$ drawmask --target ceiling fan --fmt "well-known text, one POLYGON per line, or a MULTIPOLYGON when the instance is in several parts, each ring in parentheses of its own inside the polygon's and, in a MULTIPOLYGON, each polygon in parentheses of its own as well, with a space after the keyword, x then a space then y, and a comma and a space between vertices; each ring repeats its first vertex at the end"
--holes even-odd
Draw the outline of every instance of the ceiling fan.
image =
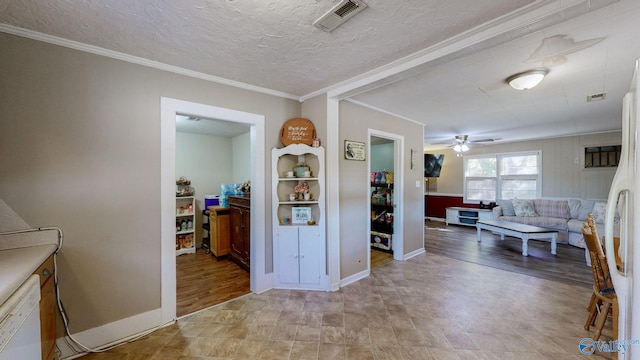
POLYGON ((486 139, 475 140, 473 141, 469 140, 469 135, 456 135, 454 138, 455 142, 448 147, 452 147, 455 152, 459 155, 469 150, 469 145, 482 145, 482 144, 495 141, 495 139, 488 138, 486 139))

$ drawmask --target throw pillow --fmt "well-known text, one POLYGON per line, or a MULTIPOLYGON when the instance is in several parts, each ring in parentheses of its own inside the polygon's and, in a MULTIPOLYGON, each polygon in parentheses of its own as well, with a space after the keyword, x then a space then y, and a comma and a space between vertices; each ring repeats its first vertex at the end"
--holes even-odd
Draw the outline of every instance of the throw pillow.
POLYGON ((513 206, 513 205, 511 200, 498 200, 497 203, 501 208, 502 210, 502 215, 505 216, 516 216, 513 206))
POLYGON ((578 199, 568 199, 568 203, 570 211, 570 218, 573 219, 578 219, 581 205, 581 201, 578 199))
POLYGON ((579 212, 578 220, 583 221, 587 219, 588 214, 592 212, 595 204, 595 201, 591 200, 581 200, 581 206, 579 212))
POLYGON ((600 224, 604 224, 606 215, 606 203, 604 202, 595 202, 594 207, 592 212, 594 220, 595 223, 600 224))
POLYGON ((514 199, 512 201, 513 206, 516 216, 523 217, 531 217, 538 216, 534 209, 534 205, 532 200, 514 199))

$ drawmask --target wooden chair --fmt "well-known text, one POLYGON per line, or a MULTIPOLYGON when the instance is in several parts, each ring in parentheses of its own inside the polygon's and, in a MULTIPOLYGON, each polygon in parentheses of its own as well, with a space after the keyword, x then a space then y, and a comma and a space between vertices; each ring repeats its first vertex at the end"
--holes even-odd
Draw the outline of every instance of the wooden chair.
POLYGON ((585 330, 589 330, 592 325, 595 326, 594 331, 593 340, 598 340, 608 316, 610 312, 612 316, 613 340, 617 339, 618 325, 617 327, 618 315, 618 302, 609 273, 609 269, 603 248, 599 238, 597 232, 593 218, 590 213, 585 224, 583 224, 582 233, 585 240, 590 257, 593 278, 594 282, 593 287, 593 292, 589 306, 589 315, 585 324, 585 330))

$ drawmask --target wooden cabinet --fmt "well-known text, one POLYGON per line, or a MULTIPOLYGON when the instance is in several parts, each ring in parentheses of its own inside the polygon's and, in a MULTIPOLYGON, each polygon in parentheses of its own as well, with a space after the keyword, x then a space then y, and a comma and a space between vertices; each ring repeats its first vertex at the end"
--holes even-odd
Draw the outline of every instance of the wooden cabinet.
POLYGON ((230 209, 228 208, 211 206, 208 210, 209 214, 209 229, 210 250, 212 254, 217 259, 230 253, 231 241, 230 243, 231 234, 230 209))
POLYGON ((42 360, 49 360, 54 358, 56 346, 56 300, 54 275, 54 263, 53 254, 33 273, 39 275, 40 279, 41 298, 40 301, 40 320, 41 334, 42 360))
POLYGON ((275 288, 319 290, 329 290, 326 266, 325 203, 324 168, 324 148, 298 144, 294 144, 281 148, 272 150, 272 210, 273 224, 275 288), (304 171, 298 171, 301 167, 304 171))
POLYGON ((230 215, 231 234, 230 241, 230 258, 245 270, 250 271, 250 197, 228 196, 229 209, 230 215))
POLYGON ((195 198, 192 196, 176 197, 176 255, 180 255, 188 253, 196 253, 195 229, 196 225, 195 208, 195 198))

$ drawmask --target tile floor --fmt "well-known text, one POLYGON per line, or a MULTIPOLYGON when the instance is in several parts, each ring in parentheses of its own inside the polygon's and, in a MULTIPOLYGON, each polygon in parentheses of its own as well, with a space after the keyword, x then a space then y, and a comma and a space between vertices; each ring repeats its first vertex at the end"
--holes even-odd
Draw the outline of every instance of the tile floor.
MULTIPOLYGON (((374 269, 371 276, 334 292, 271 290, 262 294, 252 294, 186 317, 139 340, 102 353, 83 356, 82 360, 97 359, 153 360, 168 359, 403 359, 519 359, 593 359, 612 358, 607 354, 581 355, 578 346, 579 340, 591 334, 583 329, 590 293, 588 289, 509 272, 431 254, 424 254, 404 262, 392 262, 374 269)), ((601 340, 609 341, 610 330, 606 330, 601 340)))

